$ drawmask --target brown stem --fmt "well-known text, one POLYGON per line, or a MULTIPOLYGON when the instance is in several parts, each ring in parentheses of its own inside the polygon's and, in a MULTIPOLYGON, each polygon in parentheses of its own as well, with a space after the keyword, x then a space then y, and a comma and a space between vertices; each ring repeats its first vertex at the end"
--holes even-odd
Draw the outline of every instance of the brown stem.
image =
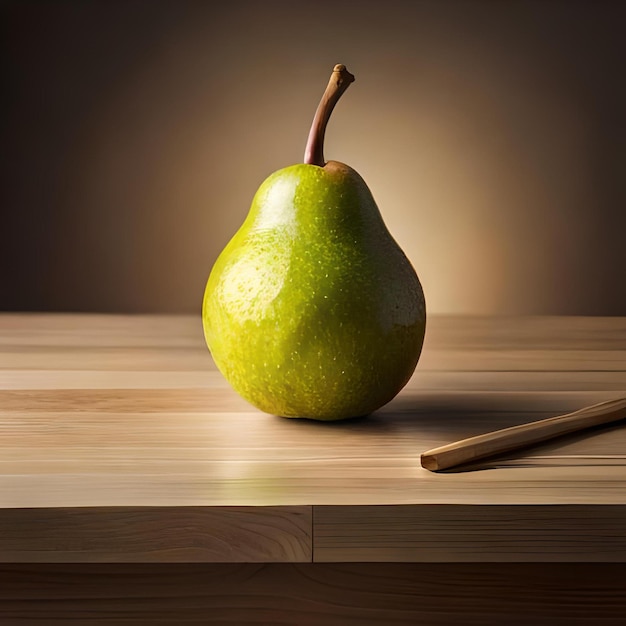
POLYGON ((323 148, 326 127, 331 114, 337 102, 348 87, 355 79, 353 75, 348 71, 344 65, 339 64, 334 67, 328 84, 316 111, 309 134, 305 150, 304 159, 304 163, 323 167, 325 163, 323 148))

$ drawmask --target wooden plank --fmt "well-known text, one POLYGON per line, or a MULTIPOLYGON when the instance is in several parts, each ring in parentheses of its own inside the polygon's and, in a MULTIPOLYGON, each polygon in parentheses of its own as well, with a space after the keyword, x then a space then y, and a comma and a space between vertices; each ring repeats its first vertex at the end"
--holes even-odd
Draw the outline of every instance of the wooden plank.
POLYGON ((314 562, 597 562, 613 562, 626 563, 626 506, 574 506, 570 505, 505 507, 501 506, 473 506, 424 505, 420 506, 317 506, 314 511, 314 562))
MULTIPOLYGON (((422 371, 419 366, 407 388, 424 391, 448 390, 453 391, 501 391, 505 392, 526 391, 612 391, 626 393, 626 371, 565 371, 561 372, 529 371, 464 372, 448 371, 422 371)), ((25 370, 0 370, 0 390, 39 389, 195 389, 213 388, 224 389, 228 394, 232 391, 224 378, 216 371, 193 371, 73 370, 25 370)))
MULTIPOLYGON (((22 389, 0 390, 0 415, 31 414, 60 413, 64 414, 89 413, 154 413, 181 414, 196 413, 207 414, 229 412, 256 414, 259 422, 267 424, 312 423, 294 420, 280 420, 257 411, 227 387, 221 388, 216 385, 204 388, 178 389, 174 388, 154 389, 129 388, 117 389, 22 389)), ((617 397, 617 393, 602 391, 479 391, 450 389, 437 391, 417 389, 409 385, 392 401, 369 418, 341 423, 325 423, 322 432, 335 429, 350 428, 376 420, 378 415, 398 419, 413 416, 439 423, 447 423, 454 415, 453 427, 463 418, 468 422, 481 415, 488 422, 498 415, 516 415, 522 422, 525 415, 575 410, 586 405, 617 397)))
POLYGON ((72 347, 86 346, 91 347, 191 347, 195 348, 204 345, 201 316, 156 314, 148 315, 43 313, 0 313, 0 347, 24 346, 43 347, 49 346, 72 347))
POLYGON ((555 503, 588 505, 599 504, 626 504, 623 457, 618 466, 602 463, 589 466, 570 458, 554 467, 547 464, 509 468, 503 465, 491 471, 468 471, 463 474, 439 476, 439 480, 419 476, 416 457, 363 462, 355 465, 354 461, 327 462, 323 459, 304 464, 289 462, 270 464, 257 471, 255 464, 235 462, 210 463, 198 474, 141 473, 133 470, 126 473, 77 474, 63 473, 56 475, 37 473, 4 476, 0 484, 1 508, 47 507, 104 507, 163 506, 170 507, 205 506, 271 506, 440 504, 504 505, 514 507, 530 504, 551 505, 555 503))
POLYGON ((311 544, 311 508, 307 506, 297 507, 218 507, 214 508, 188 507, 178 509, 163 507, 124 508, 0 509, 0 563, 41 563, 116 562, 120 563, 143 562, 159 563, 200 562, 310 562, 312 557, 311 544))
POLYGON ((490 349, 477 349, 469 350, 425 348, 420 359, 418 367, 420 372, 431 371, 442 371, 451 372, 462 371, 469 372, 478 371, 491 372, 504 371, 517 372, 532 371, 544 372, 562 371, 594 372, 613 371, 626 372, 626 351, 614 349, 595 350, 571 349, 548 350, 544 349, 499 349, 495 346, 490 349))
POLYGON ((64 390, 6 391, 0 393, 0 505, 7 508, 113 506, 195 506, 447 503, 510 504, 626 504, 626 459, 626 427, 603 429, 545 444, 535 450, 479 464, 474 469, 435 476, 419 467, 420 452, 458 439, 568 411, 609 398, 599 393, 542 393, 410 392, 367 419, 332 424, 282 419, 235 404, 234 394, 222 395, 210 390, 130 390, 64 390))
POLYGON ((527 350, 531 348, 549 350, 626 350, 626 317, 576 316, 471 316, 435 315, 428 318, 425 345, 425 349, 478 350, 493 348, 500 350, 527 350))
POLYGON ((207 347, 202 345, 198 347, 172 347, 150 346, 146 347, 92 346, 69 347, 65 346, 20 346, 2 346, 2 359, 0 363, 0 377, 4 370, 37 370, 41 371, 56 370, 127 371, 140 370, 146 372, 173 371, 214 371, 215 367, 207 347))
POLYGON ((64 389, 189 389, 218 387, 227 388, 227 383, 218 372, 198 371, 149 371, 117 370, 113 371, 83 370, 5 370, 0 372, 0 390, 25 389, 43 389, 47 390, 64 389))
MULTIPOLYGON (((203 344, 185 347, 171 346, 60 346, 9 345, 1 346, 0 375, 15 370, 33 370, 41 372, 90 370, 99 372, 124 371, 158 372, 163 371, 183 372, 212 371, 216 369, 207 347, 203 344)), ((586 371, 617 371, 626 372, 626 350, 608 349, 601 350, 563 349, 556 350, 538 349, 500 349, 496 346, 486 349, 441 349, 427 346, 422 353, 419 364, 419 372, 444 371, 448 372, 497 371, 586 371)))
POLYGON ((518 371, 436 372, 422 371, 418 369, 410 382, 412 388, 432 391, 445 389, 454 390, 489 391, 611 391, 626 393, 626 371, 518 371))
POLYGON ((0 568, 0 622, 5 626, 45 626, 49 624, 108 624, 116 626, 174 624, 320 626, 412 626, 416 624, 482 626, 489 624, 595 626, 623 626, 626 613, 626 568, 620 564, 530 564, 526 563, 428 564, 383 563, 313 564, 207 564, 7 565, 0 568))
MULTIPOLYGON (((430 315, 427 322, 425 349, 464 350, 481 350, 492 348, 499 350, 527 350, 531 348, 547 350, 626 350, 626 317, 530 316, 474 316, 430 315)), ((8 346, 169 347, 187 347, 198 348, 204 345, 200 315, 140 315, 29 313, 0 313, 0 346, 8 346)))

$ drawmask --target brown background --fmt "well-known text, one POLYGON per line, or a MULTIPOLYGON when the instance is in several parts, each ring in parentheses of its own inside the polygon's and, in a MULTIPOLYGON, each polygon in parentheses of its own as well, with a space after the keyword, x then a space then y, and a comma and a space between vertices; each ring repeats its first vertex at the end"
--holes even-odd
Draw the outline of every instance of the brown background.
POLYGON ((343 62, 358 78, 339 105, 329 126, 326 156, 353 165, 369 183, 389 227, 414 264, 422 280, 430 312, 503 313, 626 314, 625 181, 626 169, 623 2, 446 1, 418 2, 324 1, 214 2, 109 1, 5 2, 1 4, 2 29, 0 301, 1 310, 199 312, 205 281, 219 251, 242 222, 259 182, 274 170, 300 160, 312 116, 333 64, 343 62))

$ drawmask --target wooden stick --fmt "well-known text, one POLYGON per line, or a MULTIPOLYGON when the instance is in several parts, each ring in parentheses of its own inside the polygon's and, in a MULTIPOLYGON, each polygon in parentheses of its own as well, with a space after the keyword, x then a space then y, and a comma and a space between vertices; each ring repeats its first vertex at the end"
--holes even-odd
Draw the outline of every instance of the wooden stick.
POLYGON ((508 452, 519 448, 546 441, 555 437, 571 433, 595 426, 626 419, 626 398, 601 403, 567 414, 516 426, 469 438, 427 451, 421 454, 421 463, 424 468, 433 471, 446 469, 467 462, 508 452))

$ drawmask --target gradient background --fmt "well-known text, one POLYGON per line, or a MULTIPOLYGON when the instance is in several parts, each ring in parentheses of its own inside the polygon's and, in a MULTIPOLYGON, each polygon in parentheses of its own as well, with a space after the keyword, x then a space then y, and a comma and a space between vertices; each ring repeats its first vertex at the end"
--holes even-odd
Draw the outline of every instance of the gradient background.
POLYGON ((1 145, 0 309, 123 312, 199 312, 206 278, 217 255, 243 221, 256 188, 270 172, 300 160, 311 120, 334 63, 343 62, 357 78, 334 112, 327 134, 326 157, 348 163, 367 179, 389 228, 415 266, 424 286, 429 312, 626 315, 626 118, 624 3, 601 1, 314 1, 215 2, 111 1, 2 2, 0 147, 1 145))

